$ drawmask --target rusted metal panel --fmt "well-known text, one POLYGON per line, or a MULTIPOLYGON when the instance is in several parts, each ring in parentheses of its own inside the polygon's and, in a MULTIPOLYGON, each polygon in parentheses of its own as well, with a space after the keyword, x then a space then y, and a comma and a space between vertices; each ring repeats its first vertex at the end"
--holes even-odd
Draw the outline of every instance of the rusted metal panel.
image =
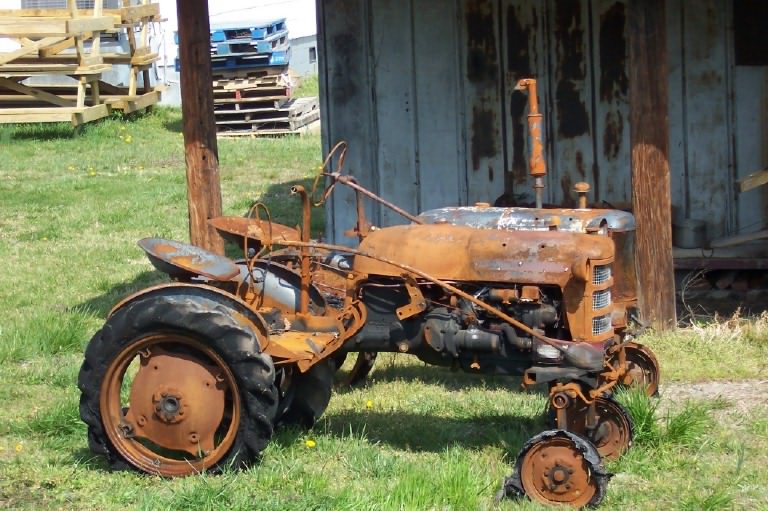
MULTIPOLYGON (((539 110, 544 113, 545 124, 548 120, 546 108, 546 99, 549 93, 547 75, 545 71, 544 25, 546 13, 543 3, 514 0, 503 0, 501 9, 502 23, 503 77, 505 117, 506 170, 504 174, 504 195, 496 204, 507 206, 522 203, 533 203, 533 180, 529 176, 529 163, 530 147, 526 129, 527 99, 525 92, 516 88, 518 81, 525 78, 537 78, 537 86, 539 101, 539 110)), ((543 135, 544 140, 549 140, 546 123, 543 135)))
POLYGON ((628 72, 627 20, 626 16, 627 8, 625 1, 605 0, 594 0, 591 4, 594 77, 595 81, 594 87, 595 109, 594 115, 595 129, 594 145, 596 166, 595 171, 594 196, 590 197, 590 201, 606 200, 616 207, 624 207, 631 204, 631 177, 627 167, 630 157, 629 131, 628 72))
MULTIPOLYGON (((517 0, 504 0, 501 6, 503 51, 504 95, 507 165, 504 175, 504 197, 497 204, 506 206, 522 202, 533 202, 532 186, 534 181, 529 178, 528 171, 529 140, 526 131, 527 98, 524 92, 516 89, 517 81, 526 78, 538 78, 537 83, 540 110, 545 111, 545 99, 549 93, 544 64, 544 20, 546 13, 544 6, 537 2, 521 2, 517 0)), ((545 124, 543 137, 546 141, 548 137, 545 124)))
MULTIPOLYGON (((378 184, 377 188, 379 196, 394 201, 408 211, 418 211, 420 179, 416 167, 417 142, 416 133, 416 108, 414 90, 415 76, 423 71, 414 71, 412 19, 411 1, 375 0, 375 10, 371 19, 371 70, 375 93, 374 111, 377 133, 377 137, 369 142, 374 148, 377 162, 373 170, 378 184), (404 51, 392 51, 393 46, 399 47, 404 51)), ((378 215, 382 226, 402 223, 402 217, 383 207, 378 215)))
POLYGON ((593 185, 593 197, 601 197, 596 181, 597 172, 593 144, 593 82, 591 74, 591 48, 589 24, 589 2, 574 0, 563 1, 551 0, 548 3, 549 69, 552 93, 547 111, 552 118, 550 136, 553 144, 552 165, 554 172, 549 175, 550 198, 553 202, 566 205, 575 205, 573 186, 576 182, 586 181, 593 185))
MULTIPOLYGON (((320 90, 323 101, 323 152, 328 152, 339 139, 349 139, 350 147, 347 156, 347 164, 361 182, 374 190, 378 191, 378 183, 373 173, 376 167, 375 144, 377 133, 375 120, 371 114, 374 110, 373 85, 370 72, 369 24, 372 7, 370 1, 362 2, 351 0, 330 0, 318 3, 318 19, 323 50, 319 52, 321 73, 320 90)), ((340 243, 353 244, 355 240, 344 237, 344 231, 349 228, 347 220, 355 210, 355 196, 351 190, 343 189, 333 195, 326 209, 327 231, 330 238, 340 243)), ((376 224, 379 220, 378 210, 370 209, 367 214, 376 224)))
POLYGON ((491 0, 461 0, 462 58, 462 72, 466 119, 466 193, 468 203, 492 201, 504 192, 504 173, 506 166, 504 147, 503 103, 501 84, 501 67, 502 49, 499 28, 499 3, 491 0))
POLYGON ((463 204, 466 200, 465 161, 463 94, 460 75, 455 71, 460 68, 459 31, 456 15, 457 1, 439 2, 428 0, 413 0, 413 38, 415 94, 416 130, 417 143, 416 164, 419 171, 419 211, 443 206, 463 204))
MULTIPOLYGON (((755 171, 768 168, 768 70, 764 67, 747 67, 739 66, 734 68, 734 111, 735 117, 734 138, 738 177, 743 178, 755 171)), ((738 210, 738 231, 743 234, 760 230, 768 220, 768 188, 764 186, 736 195, 738 210)))
POLYGON ((734 194, 735 164, 731 153, 732 141, 730 134, 732 124, 730 91, 728 34, 726 21, 729 3, 724 0, 706 0, 693 5, 683 1, 670 1, 668 10, 672 25, 669 39, 680 38, 670 46, 680 52, 669 51, 671 78, 670 89, 676 86, 678 92, 671 92, 670 105, 678 100, 682 106, 670 111, 671 152, 670 159, 673 184, 673 203, 677 218, 684 217, 707 221, 707 238, 712 239, 732 231, 735 226, 734 194))

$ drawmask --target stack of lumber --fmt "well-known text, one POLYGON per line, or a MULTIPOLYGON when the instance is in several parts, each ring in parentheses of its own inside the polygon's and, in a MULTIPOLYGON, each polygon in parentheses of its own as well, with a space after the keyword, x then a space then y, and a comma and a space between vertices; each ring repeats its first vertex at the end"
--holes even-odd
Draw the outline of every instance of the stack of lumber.
POLYGON ((139 5, 130 5, 129 0, 124 0, 124 6, 116 9, 102 9, 102 0, 95 0, 93 9, 78 9, 74 0, 69 0, 69 9, 17 9, 0 11, 0 37, 9 38, 19 44, 17 49, 0 53, 0 123, 57 122, 71 122, 74 126, 107 116, 112 108, 131 112, 151 106, 160 100, 160 91, 150 86, 150 69, 159 56, 150 50, 148 42, 148 28, 150 23, 160 21, 159 4, 152 4, 145 0, 139 5), (101 34, 125 32, 128 43, 128 52, 106 53, 101 51, 101 34), (102 74, 116 65, 129 66, 129 82, 127 87, 119 87, 102 80, 102 74), (69 77, 74 80, 44 80, 58 84, 37 85, 41 77, 69 77), (140 90, 138 84, 140 74, 143 82, 140 90))
MULTIPOLYGON (((212 25, 210 32, 210 48, 214 98, 214 108, 217 130, 220 136, 249 136, 290 134, 303 132, 307 126, 320 119, 318 98, 291 98, 291 81, 288 75, 288 67, 290 60, 290 47, 289 34, 285 18, 260 23, 248 23, 221 25, 212 25)), ((176 69, 181 69, 177 58, 176 69)))

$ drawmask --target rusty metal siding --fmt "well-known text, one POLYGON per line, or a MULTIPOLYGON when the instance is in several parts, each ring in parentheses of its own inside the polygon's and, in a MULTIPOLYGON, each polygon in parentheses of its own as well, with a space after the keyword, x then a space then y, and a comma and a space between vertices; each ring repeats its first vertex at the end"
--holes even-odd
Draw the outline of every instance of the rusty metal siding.
POLYGON ((464 204, 467 196, 465 174, 465 164, 464 109, 457 106, 463 102, 464 94, 458 71, 461 65, 461 45, 455 5, 428 0, 413 0, 414 68, 409 72, 414 76, 416 101, 413 108, 416 113, 416 162, 419 178, 418 188, 420 212, 451 204, 464 204))
POLYGON ((463 83, 466 117, 466 151, 467 155, 466 176, 467 201, 471 203, 492 201, 504 191, 504 172, 506 168, 504 137, 504 115, 502 93, 502 47, 500 43, 499 2, 495 0, 461 0, 461 31, 463 54, 461 73, 463 83))
MULTIPOLYGON (((378 185, 372 172, 376 167, 375 143, 378 131, 372 114, 374 105, 369 67, 369 35, 370 3, 353 0, 326 0, 318 3, 317 18, 322 49, 320 53, 320 92, 322 104, 322 132, 324 153, 328 152, 338 140, 345 139, 351 142, 346 165, 361 181, 364 185, 378 192, 378 185)), ((352 227, 354 222, 355 202, 354 194, 344 187, 338 186, 326 208, 327 230, 332 239, 349 243, 353 240, 344 237, 344 231, 352 227)), ((367 212, 374 223, 379 221, 378 211, 372 208, 367 212)))
MULTIPOLYGON (((324 147, 342 138, 350 142, 349 170, 365 185, 411 211, 494 201, 501 196, 506 206, 533 202, 532 183, 528 175, 528 138, 525 130, 526 96, 513 89, 518 78, 532 76, 538 79, 540 107, 545 116, 546 153, 549 172, 545 200, 553 204, 574 204, 573 184, 583 180, 592 184, 591 201, 627 208, 631 203, 626 0, 450 0, 366 1, 333 0, 318 3, 326 60, 322 84, 324 147)), ((670 144, 670 164, 675 214, 708 221, 708 237, 759 229, 767 201, 764 190, 737 196, 734 180, 766 166, 767 90, 765 68, 734 67, 729 0, 704 0, 694 5, 683 0, 667 0, 670 144)), ((329 238, 343 242, 342 233, 351 223, 355 205, 348 193, 337 198, 330 209, 329 238)), ((399 217, 373 209, 371 218, 377 224, 400 223, 399 217)))
POLYGON ((726 27, 726 14, 729 10, 727 0, 702 0, 693 5, 682 0, 668 0, 669 18, 676 24, 669 26, 668 38, 674 41, 674 50, 668 54, 669 64, 677 70, 670 78, 670 105, 676 105, 674 116, 670 111, 670 167, 675 194, 673 200, 676 216, 707 221, 707 238, 712 239, 735 230, 734 164, 731 152, 732 106, 729 83, 728 33, 726 27))

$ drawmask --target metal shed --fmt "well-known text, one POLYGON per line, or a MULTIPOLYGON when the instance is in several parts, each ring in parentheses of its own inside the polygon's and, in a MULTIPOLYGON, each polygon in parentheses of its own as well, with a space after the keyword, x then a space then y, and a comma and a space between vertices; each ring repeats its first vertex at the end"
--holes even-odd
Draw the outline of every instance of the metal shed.
MULTIPOLYGON (((324 148, 329 149, 339 138, 349 141, 348 169, 366 186, 410 211, 503 198, 510 202, 527 202, 526 149, 524 98, 512 89, 517 78, 535 76, 543 87, 540 106, 547 116, 550 203, 569 204, 572 184, 583 180, 593 184, 593 202, 631 208, 638 220, 637 260, 643 313, 656 323, 671 325, 675 318, 671 231, 673 205, 677 216, 705 220, 710 238, 762 226, 765 200, 761 193, 739 196, 734 181, 765 166, 766 111, 765 38, 766 3, 759 0, 704 0, 694 3, 674 0, 317 0, 324 148)), ((185 142, 187 153, 192 242, 219 251, 222 243, 204 221, 221 211, 215 136, 212 127, 209 77, 205 70, 208 11, 204 0, 177 2, 182 59, 194 73, 182 74, 185 142)), ((351 195, 338 194, 328 210, 329 237, 338 243, 354 208, 351 195)), ((370 210, 372 219, 382 225, 398 222, 388 211, 370 210)))

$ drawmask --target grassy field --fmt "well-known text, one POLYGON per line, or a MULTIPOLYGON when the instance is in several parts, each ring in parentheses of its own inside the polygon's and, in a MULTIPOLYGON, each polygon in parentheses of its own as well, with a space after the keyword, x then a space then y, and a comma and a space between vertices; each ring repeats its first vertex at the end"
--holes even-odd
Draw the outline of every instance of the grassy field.
MULTIPOLYGON (((134 241, 150 235, 187 240, 184 158, 178 111, 159 109, 144 118, 113 118, 86 127, 78 137, 67 127, 0 127, 0 257, 5 267, 0 278, 0 509, 415 509, 540 509, 528 501, 505 501, 497 506, 493 498, 524 440, 544 428, 542 394, 517 392, 518 381, 490 378, 482 379, 435 368, 428 368, 401 355, 381 358, 368 385, 354 390, 338 389, 324 417, 311 432, 281 431, 265 453, 263 463, 246 471, 168 480, 128 473, 111 473, 87 451, 84 425, 78 420, 76 380, 83 348, 112 305, 127 293, 163 279, 146 260, 134 241)), ((752 381, 768 379, 768 317, 695 324, 694 328, 643 338, 659 354, 671 398, 650 401, 634 394, 622 396, 638 422, 637 444, 624 458, 607 466, 614 474, 603 509, 768 509, 765 469, 768 464, 768 406, 765 396, 680 392, 692 384, 703 389, 711 381, 752 381)), ((287 193, 290 184, 309 180, 321 160, 319 136, 302 138, 223 140, 219 142, 225 214, 243 214, 255 199, 267 203, 275 219, 287 224, 298 223, 297 201, 287 193)), ((322 230, 322 215, 316 215, 315 233, 322 230)))

